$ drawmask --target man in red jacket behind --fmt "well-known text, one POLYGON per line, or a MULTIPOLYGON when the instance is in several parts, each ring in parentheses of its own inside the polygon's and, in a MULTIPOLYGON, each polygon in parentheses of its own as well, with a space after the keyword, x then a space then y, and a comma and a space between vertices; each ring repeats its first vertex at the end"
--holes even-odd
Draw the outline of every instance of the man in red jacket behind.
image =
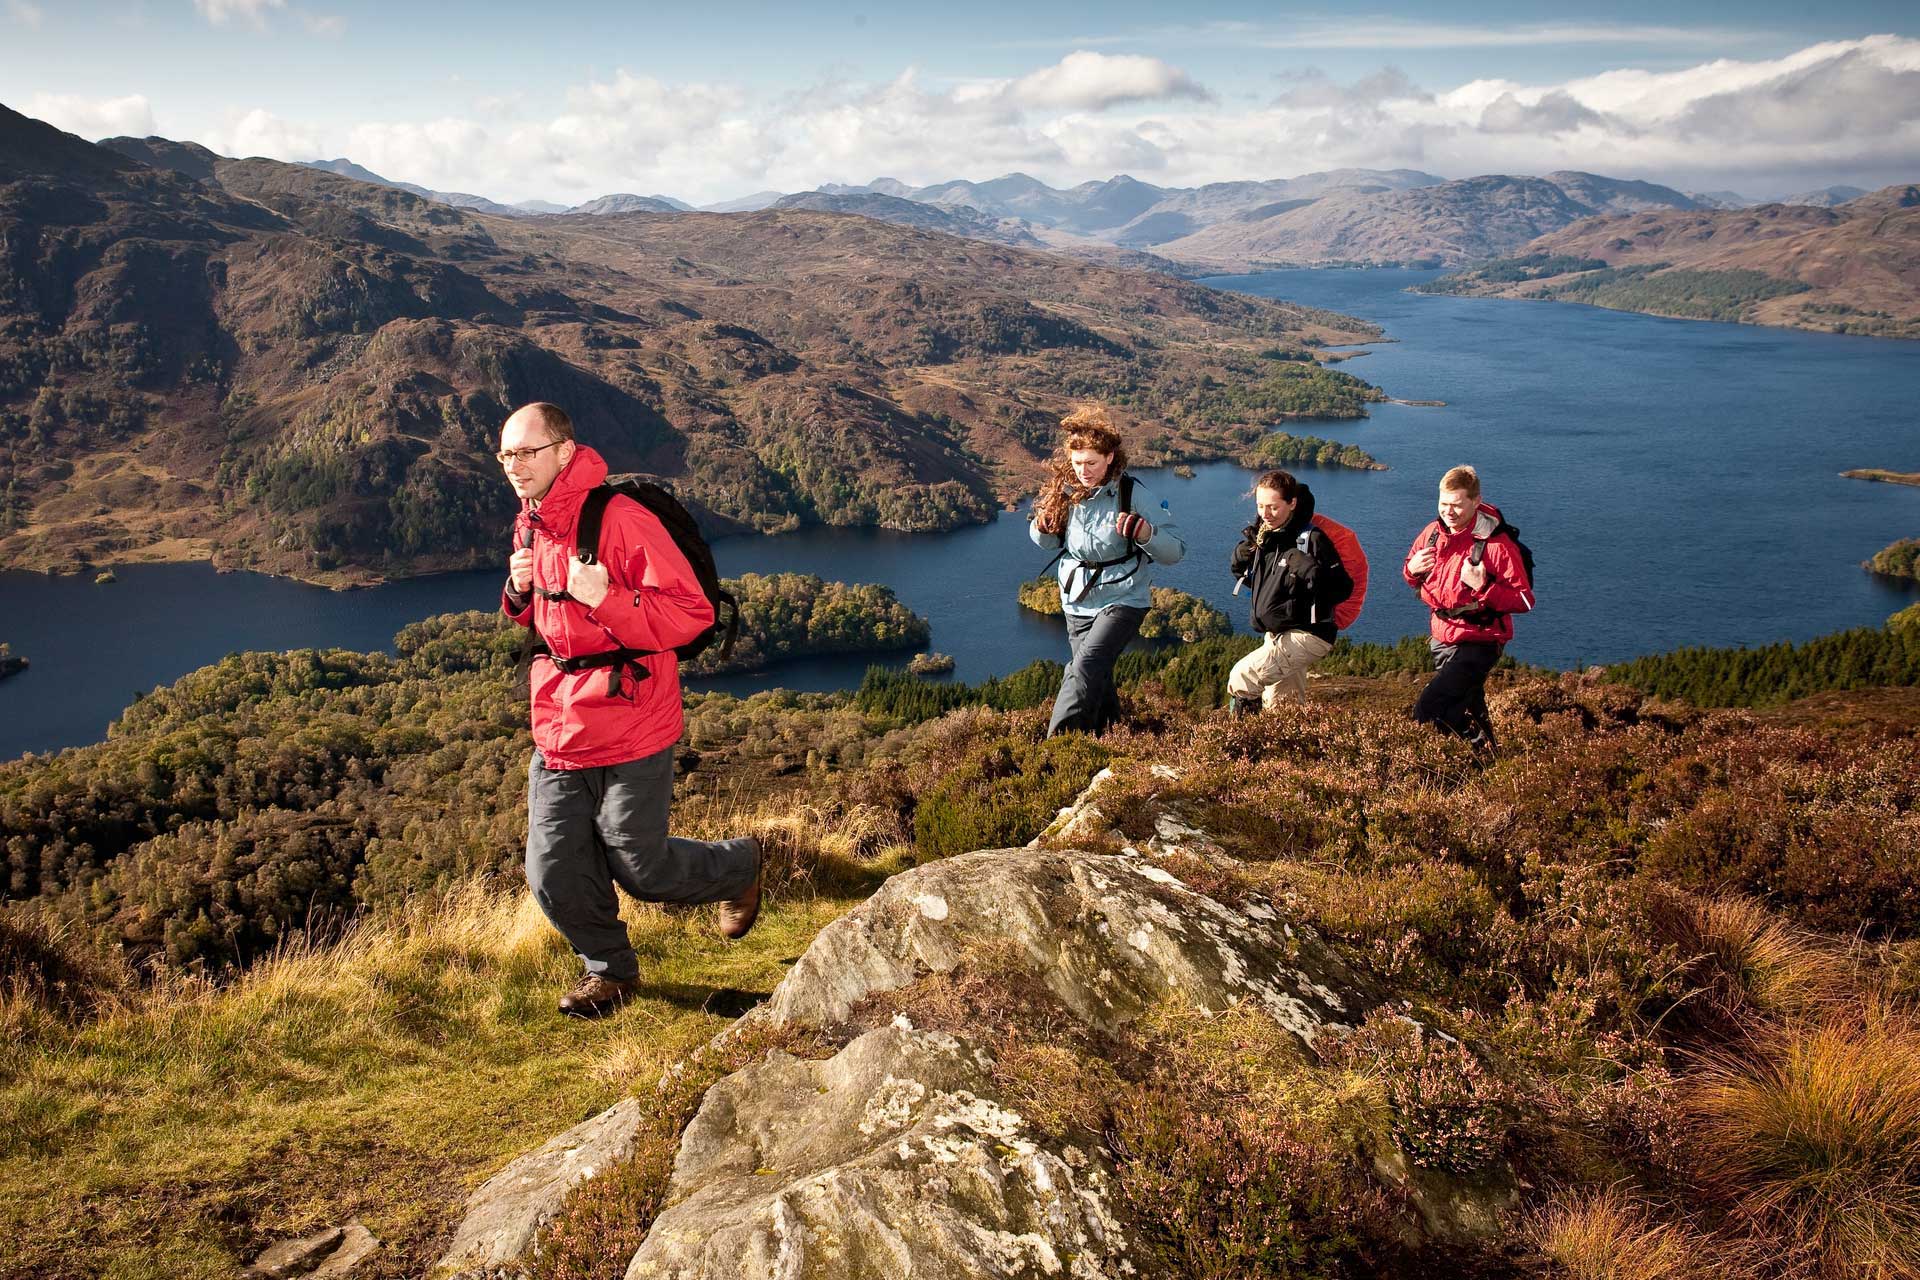
POLYGON ((615 496, 605 510, 595 564, 579 559, 575 535, 583 501, 608 475, 598 452, 576 443, 570 418, 554 405, 536 402, 514 412, 503 427, 499 459, 521 504, 502 607, 516 623, 533 626, 549 651, 534 658, 530 672, 533 751, 529 772, 526 872, 532 892, 546 915, 584 962, 586 974, 558 1003, 562 1013, 591 1017, 620 1005, 638 982, 638 961, 619 913, 615 884, 644 902, 721 903, 720 930, 728 938, 743 937, 758 915, 760 846, 752 837, 708 843, 668 836, 675 745, 685 728, 675 649, 714 623, 714 610, 685 557, 655 515, 627 496, 615 496))
POLYGON ((1469 465, 1450 469, 1440 481, 1438 518, 1423 528, 1410 549, 1402 570, 1405 578, 1431 610, 1430 643, 1437 672, 1419 696, 1412 714, 1417 721, 1442 727, 1469 741, 1477 751, 1491 753, 1495 744, 1484 692, 1485 681, 1513 634, 1511 615, 1533 609, 1533 589, 1521 556, 1510 537, 1502 530, 1499 509, 1481 501, 1478 473, 1469 465))

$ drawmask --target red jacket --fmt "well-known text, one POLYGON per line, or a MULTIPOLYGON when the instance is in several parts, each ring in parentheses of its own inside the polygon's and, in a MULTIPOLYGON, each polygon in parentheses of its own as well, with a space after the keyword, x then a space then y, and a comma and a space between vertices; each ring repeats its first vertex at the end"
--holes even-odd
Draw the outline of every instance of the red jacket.
POLYGON ((674 646, 687 642, 715 621, 714 611, 686 559, 656 517, 631 499, 616 496, 604 511, 599 552, 610 574, 608 596, 592 611, 575 600, 548 600, 540 592, 565 590, 582 500, 607 477, 607 466, 595 450, 580 445, 537 508, 526 503, 515 523, 514 547, 522 546, 531 529, 534 564, 532 598, 519 608, 508 587, 502 609, 520 625, 533 624, 555 654, 565 659, 620 648, 665 650, 638 660, 651 674, 643 681, 624 674, 618 693, 610 696, 608 668, 586 668, 567 675, 545 657, 535 658, 530 675, 532 737, 549 768, 564 770, 606 766, 645 758, 677 742, 685 726, 674 646))
POLYGON ((1439 643, 1483 642, 1508 643, 1513 635, 1511 615, 1530 611, 1534 604, 1533 590, 1518 552, 1508 535, 1490 536, 1500 520, 1499 509, 1483 502, 1471 527, 1455 535, 1437 518, 1420 531, 1403 562, 1403 576, 1431 610, 1487 606, 1498 615, 1483 625, 1433 613, 1430 624, 1432 637, 1439 643), (1475 540, 1486 539, 1482 562, 1489 574, 1485 588, 1475 591, 1460 581, 1475 540), (1405 565, 1437 533, 1435 564, 1427 574, 1416 577, 1405 565))

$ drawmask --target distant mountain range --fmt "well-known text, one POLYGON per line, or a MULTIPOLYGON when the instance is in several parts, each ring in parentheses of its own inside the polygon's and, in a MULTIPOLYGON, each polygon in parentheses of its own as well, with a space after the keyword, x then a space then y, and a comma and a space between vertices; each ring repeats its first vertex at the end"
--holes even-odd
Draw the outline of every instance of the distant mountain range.
POLYGON ((1838 184, 1784 198, 1777 203, 1789 205, 1831 208, 1851 202, 1869 194, 1866 189, 1838 184))
MULTIPOLYGON (((1590 217, 1656 210, 1737 210, 1762 204, 1735 191, 1685 192, 1652 183, 1568 170, 1543 176, 1487 175, 1451 181, 1419 170, 1340 169, 1285 179, 1223 182, 1192 188, 1154 186, 1124 174, 1060 190, 1018 171, 987 181, 952 180, 918 187, 885 176, 859 186, 829 183, 813 191, 785 194, 769 190, 703 207, 708 212, 744 212, 776 207, 843 213, 1004 244, 1046 249, 1085 261, 1189 275, 1264 267, 1342 263, 1459 266, 1510 256, 1531 240, 1590 217)), ((468 193, 436 191, 382 177, 344 158, 307 166, 480 213, 512 217, 687 213, 693 207, 668 195, 611 194, 573 207, 532 200, 509 205, 468 193)), ((1832 208, 1867 194, 1859 188, 1835 186, 1793 195, 1778 204, 1832 208)), ((113 138, 100 144, 142 160, 159 139, 113 138)), ((201 163, 217 157, 201 148, 201 163)))
MULTIPOLYGON (((305 166, 360 181, 397 188, 439 203, 488 214, 519 217, 643 212, 666 213, 691 211, 693 206, 670 197, 621 193, 606 195, 580 205, 566 206, 540 200, 503 204, 479 195, 431 190, 414 184, 389 180, 343 158, 327 161, 300 162, 305 166)), ((101 145, 122 149, 117 145, 134 141, 127 139, 107 139, 101 145)))
POLYGON ((871 191, 828 192, 824 190, 783 196, 770 207, 777 209, 800 209, 855 214, 897 224, 937 230, 956 235, 1038 249, 1044 247, 1024 219, 995 219, 968 205, 943 206, 871 191))
MULTIPOLYGON (((1377 327, 1331 313, 1214 290, 1149 272, 1108 270, 1017 246, 799 207, 729 214, 497 216, 322 167, 223 158, 201 146, 153 138, 94 145, 0 106, 0 567, 59 569, 140 558, 200 559, 338 584, 500 562, 511 497, 491 456, 505 414, 531 399, 564 403, 615 468, 663 475, 712 530, 783 530, 811 523, 929 531, 982 520, 1033 485, 1062 413, 1079 397, 1111 402, 1142 456, 1165 461, 1238 456, 1273 423, 1291 417, 1359 417, 1378 391, 1313 361, 1314 347, 1377 338, 1377 327)), ((991 225, 987 214, 904 202, 913 216, 991 225)))
POLYGON ((1678 190, 1654 184, 1569 171, 1538 177, 1492 175, 1390 190, 1335 189, 1317 198, 1248 211, 1156 247, 1156 251, 1180 262, 1210 264, 1226 269, 1334 263, 1456 265, 1503 256, 1540 235, 1596 215, 1637 212, 1651 208, 1694 209, 1698 203, 1678 190))

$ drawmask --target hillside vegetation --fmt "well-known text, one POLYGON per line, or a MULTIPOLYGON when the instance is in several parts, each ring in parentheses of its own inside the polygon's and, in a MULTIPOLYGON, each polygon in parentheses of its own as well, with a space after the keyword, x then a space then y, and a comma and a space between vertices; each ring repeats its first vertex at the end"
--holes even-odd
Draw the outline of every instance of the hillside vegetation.
POLYGON ((1421 285, 1428 292, 1570 301, 1678 317, 1788 326, 1837 333, 1906 338, 1920 335, 1920 185, 1886 187, 1831 208, 1781 204, 1729 210, 1669 209, 1590 218, 1541 236, 1514 255, 1421 285))
MULTIPOLYGON (((1126 656, 1127 726, 1099 741, 1041 738, 1057 665, 974 688, 876 676, 857 694, 693 698, 677 825, 693 835, 752 828, 774 848, 772 913, 743 947, 719 950, 703 913, 636 912, 649 978, 645 1002, 605 1024, 572 1024, 549 1012, 571 964, 516 888, 526 740, 504 686, 509 634, 471 614, 410 628, 397 655, 239 655, 131 707, 107 744, 0 767, 14 899, 1 916, 0 1190, 5 1276, 226 1275, 272 1240, 360 1215, 384 1242, 376 1274, 416 1276, 444 1244, 462 1196, 510 1156, 627 1092, 642 1096, 660 1126, 636 1165, 551 1225, 544 1275, 617 1276, 647 1221, 689 1097, 655 1092, 661 1068, 767 989, 814 931, 904 864, 1031 838, 1102 765, 1116 771, 1100 805, 1123 839, 1145 848, 1171 805, 1225 856, 1174 856, 1164 870, 1229 906, 1276 906, 1395 1002, 1305 1068, 1277 1066, 1260 1016, 1150 1024, 1098 1053, 1118 1074, 1063 1072, 1029 979, 992 958, 901 997, 916 1022, 992 1038, 999 1069, 1041 1123, 1110 1138, 1126 1219, 1174 1275, 1468 1275, 1899 1274, 1915 1264, 1911 1173, 1920 1149, 1907 1083, 1920 995, 1920 703, 1909 688, 1829 693, 1771 710, 1703 710, 1619 684, 1510 668, 1491 689, 1503 756, 1481 770, 1405 720, 1421 645, 1339 647, 1306 709, 1233 722, 1211 711, 1242 636, 1126 656), (1366 1153, 1516 1189, 1500 1232, 1408 1259, 1394 1189, 1366 1153), (1647 1238, 1687 1261, 1647 1272, 1647 1238), (1395 1008, 1454 1039, 1408 1037, 1395 1008)), ((1851 681, 1818 641, 1774 659, 1805 690, 1851 681)))
POLYGON ((978 521, 1035 486, 1062 413, 1082 399, 1113 404, 1136 458, 1148 462, 1234 457, 1252 434, 1290 416, 1360 417, 1378 391, 1347 375, 1316 377, 1315 349, 1379 336, 1376 327, 1332 313, 1221 292, 1159 274, 1088 266, 1054 255, 837 213, 788 208, 740 215, 628 213, 550 218, 492 217, 316 169, 146 139, 133 159, 0 109, 0 326, 0 565, 65 571, 112 560, 204 558, 338 585, 495 562, 514 504, 490 455, 506 413, 530 399, 560 402, 614 469, 661 475, 711 529, 777 531, 822 524, 934 531, 978 521), (1268 351, 1297 356, 1300 368, 1276 375, 1268 351))
POLYGON ((1867 567, 1876 574, 1909 580, 1920 580, 1920 539, 1900 539, 1879 551, 1867 563, 1867 567))

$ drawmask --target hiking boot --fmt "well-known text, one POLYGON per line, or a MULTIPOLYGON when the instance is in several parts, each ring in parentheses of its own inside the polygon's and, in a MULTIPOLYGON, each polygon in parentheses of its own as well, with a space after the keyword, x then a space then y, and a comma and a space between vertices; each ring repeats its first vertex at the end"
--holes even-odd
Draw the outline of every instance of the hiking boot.
POLYGON ((755 871, 752 883, 739 897, 719 903, 718 931, 729 940, 738 940, 747 934, 756 921, 761 902, 761 873, 764 851, 761 841, 754 839, 755 871))
POLYGON ((1229 718, 1238 718, 1257 715, 1262 712, 1262 702, 1260 698, 1248 698, 1236 696, 1230 696, 1228 707, 1229 718))
POLYGON ((573 988, 560 998, 557 1009, 564 1014, 579 1017, 596 1017, 612 1011, 623 1004, 637 984, 637 979, 617 980, 597 974, 587 973, 573 988))

